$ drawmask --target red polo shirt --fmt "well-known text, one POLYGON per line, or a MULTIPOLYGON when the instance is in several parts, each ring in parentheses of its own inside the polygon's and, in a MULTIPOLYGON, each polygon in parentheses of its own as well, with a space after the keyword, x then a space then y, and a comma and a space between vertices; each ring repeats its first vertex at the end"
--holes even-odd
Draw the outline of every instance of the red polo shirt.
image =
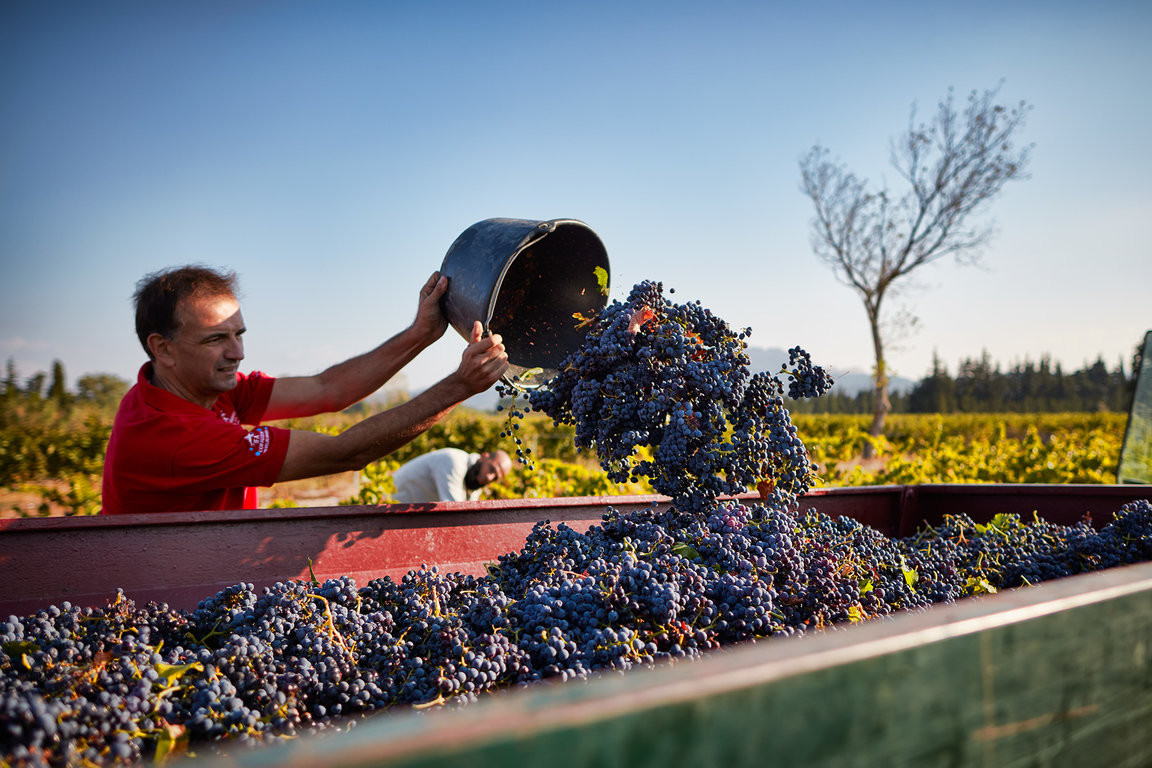
POLYGON ((289 429, 258 426, 268 404, 275 379, 258 372, 237 375, 237 387, 220 395, 211 410, 195 404, 150 383, 151 362, 141 367, 136 385, 124 396, 115 418, 106 454, 102 490, 103 514, 240 509, 255 508, 258 503, 256 486, 272 486, 279 475, 288 447, 289 429), (250 430, 241 425, 256 426, 250 430))

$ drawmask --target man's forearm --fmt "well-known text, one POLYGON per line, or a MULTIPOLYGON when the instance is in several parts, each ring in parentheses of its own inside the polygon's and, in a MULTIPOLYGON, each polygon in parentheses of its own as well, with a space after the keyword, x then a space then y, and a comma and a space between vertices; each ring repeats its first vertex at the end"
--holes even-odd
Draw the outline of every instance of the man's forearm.
POLYGON ((403 446, 427 430, 474 393, 452 374, 410 400, 373 416, 351 427, 340 435, 340 439, 349 439, 361 455, 354 463, 362 461, 361 467, 403 446))
POLYGON ((335 436, 305 431, 292 431, 288 452, 278 482, 360 469, 398 449, 433 426, 459 404, 476 393, 454 373, 407 402, 367 418, 335 436))
POLYGON ((433 425, 457 405, 473 395, 488 390, 508 368, 507 354, 499 335, 482 336, 481 324, 477 320, 457 370, 412 400, 368 418, 336 436, 296 431, 292 432, 284 464, 278 480, 282 481, 359 469, 404 445, 433 425))

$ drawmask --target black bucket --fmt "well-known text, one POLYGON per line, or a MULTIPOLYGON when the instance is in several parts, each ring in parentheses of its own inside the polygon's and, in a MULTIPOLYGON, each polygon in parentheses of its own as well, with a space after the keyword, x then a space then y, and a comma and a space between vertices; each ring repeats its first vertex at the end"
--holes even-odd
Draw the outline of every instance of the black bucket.
POLYGON ((523 375, 522 386, 537 386, 553 376, 564 358, 581 344, 587 328, 580 319, 592 317, 607 304, 609 268, 607 253, 598 236, 583 222, 570 219, 543 221, 497 218, 480 221, 462 232, 446 253, 440 271, 449 277, 449 287, 441 302, 447 321, 467 340, 475 321, 480 320, 487 332, 501 334, 510 362, 508 380, 523 375))

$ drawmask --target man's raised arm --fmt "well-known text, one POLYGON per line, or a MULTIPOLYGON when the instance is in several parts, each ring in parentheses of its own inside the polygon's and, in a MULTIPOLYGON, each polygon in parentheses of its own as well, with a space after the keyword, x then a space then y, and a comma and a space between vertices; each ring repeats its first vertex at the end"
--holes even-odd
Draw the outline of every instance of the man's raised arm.
POLYGON ((336 436, 297 430, 291 432, 287 454, 278 478, 279 482, 359 469, 406 444, 437 422, 461 402, 491 387, 508 368, 507 354, 498 334, 484 338, 482 324, 477 320, 459 367, 455 372, 407 402, 367 418, 336 436))
POLYGON ((277 378, 263 420, 273 420, 337 412, 367 397, 380 388, 423 350, 441 337, 448 326, 440 309, 440 300, 447 287, 447 278, 433 273, 421 290, 416 318, 410 326, 371 351, 332 366, 317 375, 277 378))

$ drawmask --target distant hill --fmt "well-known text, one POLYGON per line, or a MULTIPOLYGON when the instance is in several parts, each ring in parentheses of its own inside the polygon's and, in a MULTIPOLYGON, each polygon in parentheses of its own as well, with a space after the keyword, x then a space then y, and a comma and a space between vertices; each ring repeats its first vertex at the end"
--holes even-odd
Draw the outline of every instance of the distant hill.
MULTIPOLYGON (((836 382, 832 391, 852 396, 872 388, 871 374, 867 372, 868 368, 864 366, 854 369, 847 369, 829 365, 824 367, 833 375, 836 382)), ((753 372, 766 371, 778 372, 788 360, 788 353, 785 349, 749 347, 750 368, 753 372)), ((490 412, 495 410, 499 399, 494 389, 465 400, 464 406, 477 410, 490 412)), ((905 393, 911 390, 918 382, 900 377, 892 377, 889 391, 905 393)))
MULTIPOLYGON (((872 387, 872 379, 869 366, 862 366, 848 369, 831 365, 824 365, 825 369, 831 374, 836 382, 832 391, 837 393, 853 396, 862 391, 869 391, 872 387)), ((750 367, 753 372, 766 371, 778 372, 788 361, 788 353, 785 349, 749 347, 748 352, 751 363, 750 367)), ((892 393, 905 393, 914 388, 917 382, 906 378, 892 376, 889 386, 892 393)), ((821 361, 815 360, 816 364, 822 365, 821 361)))

